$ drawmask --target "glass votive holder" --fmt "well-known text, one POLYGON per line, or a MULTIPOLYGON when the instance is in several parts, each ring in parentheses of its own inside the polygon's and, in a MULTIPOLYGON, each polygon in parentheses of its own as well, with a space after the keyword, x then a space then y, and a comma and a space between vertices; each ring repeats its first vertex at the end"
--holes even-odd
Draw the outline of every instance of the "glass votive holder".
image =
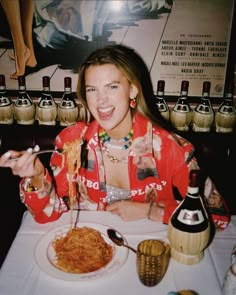
POLYGON ((161 281, 165 274, 167 270, 169 264, 170 258, 170 245, 164 241, 153 239, 144 240, 139 243, 137 250, 136 263, 138 276, 140 280, 144 285, 149 287, 157 285, 161 281))

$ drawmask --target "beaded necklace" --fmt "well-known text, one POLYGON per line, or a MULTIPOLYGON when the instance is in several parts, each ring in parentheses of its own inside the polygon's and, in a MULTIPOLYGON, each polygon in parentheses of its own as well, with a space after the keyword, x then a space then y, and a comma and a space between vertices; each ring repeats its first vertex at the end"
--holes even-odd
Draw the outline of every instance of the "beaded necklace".
POLYGON ((101 129, 99 132, 99 136, 100 140, 104 146, 110 147, 116 149, 128 149, 132 142, 133 130, 132 128, 128 135, 118 140, 115 140, 110 137, 106 132, 105 130, 101 129))

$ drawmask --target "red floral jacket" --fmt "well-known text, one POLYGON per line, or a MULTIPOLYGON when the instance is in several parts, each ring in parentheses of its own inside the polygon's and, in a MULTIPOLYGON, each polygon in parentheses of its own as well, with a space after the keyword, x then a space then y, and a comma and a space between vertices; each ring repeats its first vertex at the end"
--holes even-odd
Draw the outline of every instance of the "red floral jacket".
MULTIPOLYGON (((189 178, 189 170, 198 168, 198 164, 193 156, 194 152, 194 148, 191 143, 179 136, 173 135, 167 131, 153 125, 144 117, 138 113, 134 116, 133 123, 133 128, 134 132, 128 158, 128 166, 130 186, 131 201, 146 202, 155 201, 163 204, 165 207, 163 222, 167 223, 173 211, 178 205, 173 191, 173 187, 177 188, 179 194, 184 198, 186 194, 189 178)), ((81 153, 81 166, 79 170, 79 175, 75 175, 73 181, 74 191, 79 191, 80 195, 80 208, 91 210, 106 210, 106 181, 101 148, 98 135, 99 131, 99 124, 94 120, 88 127, 81 121, 72 126, 66 128, 59 133, 55 140, 55 147, 61 148, 68 142, 83 138, 84 142, 81 153)), ((68 170, 67 163, 65 154, 53 153, 50 162, 53 174, 53 179, 47 169, 42 188, 38 191, 28 192, 24 191, 24 179, 21 180, 20 189, 21 198, 38 223, 44 223, 58 219, 64 211, 68 211, 68 206, 65 200, 69 196, 68 170)), ((224 215, 221 223, 227 225, 228 218, 225 223, 224 215)))

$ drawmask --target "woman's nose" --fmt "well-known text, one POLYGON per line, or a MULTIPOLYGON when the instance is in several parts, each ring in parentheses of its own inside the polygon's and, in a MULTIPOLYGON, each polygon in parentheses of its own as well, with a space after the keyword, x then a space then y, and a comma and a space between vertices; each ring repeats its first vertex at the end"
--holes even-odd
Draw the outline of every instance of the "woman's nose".
POLYGON ((106 102, 107 100, 107 96, 105 92, 103 91, 98 91, 97 97, 97 101, 100 103, 106 102))

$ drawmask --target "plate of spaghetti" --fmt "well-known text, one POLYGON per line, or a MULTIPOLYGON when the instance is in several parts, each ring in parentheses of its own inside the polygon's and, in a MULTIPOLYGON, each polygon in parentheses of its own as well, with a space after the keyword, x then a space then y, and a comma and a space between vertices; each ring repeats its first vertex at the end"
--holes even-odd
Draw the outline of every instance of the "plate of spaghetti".
POLYGON ((128 255, 128 249, 125 247, 121 247, 114 244, 107 235, 107 231, 108 227, 106 225, 90 223, 79 223, 79 227, 71 228, 71 225, 65 225, 54 229, 44 235, 39 241, 35 249, 35 258, 40 268, 45 272, 55 278, 70 281, 88 281, 103 278, 108 276, 119 270, 123 266, 127 259, 128 255))

